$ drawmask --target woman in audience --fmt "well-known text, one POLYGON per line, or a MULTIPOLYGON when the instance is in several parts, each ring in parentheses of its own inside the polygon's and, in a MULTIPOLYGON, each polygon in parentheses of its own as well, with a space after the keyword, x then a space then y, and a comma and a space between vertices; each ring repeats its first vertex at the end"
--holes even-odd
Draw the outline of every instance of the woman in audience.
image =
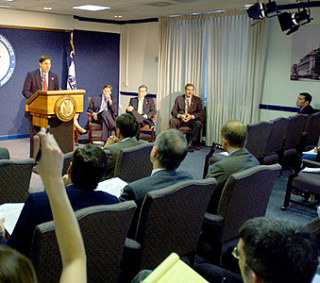
MULTIPOLYGON (((34 156, 38 156, 38 152, 41 148, 41 157, 37 165, 37 170, 41 177, 49 199, 55 225, 55 231, 63 265, 62 272, 60 279, 61 283, 77 282, 78 283, 86 282, 86 258, 84 246, 78 223, 67 196, 61 175, 63 164, 63 155, 53 136, 45 133, 43 128, 34 138, 34 156)), ((0 246, 0 282, 33 283, 37 282, 35 272, 29 259, 18 252, 6 246, 0 246)))

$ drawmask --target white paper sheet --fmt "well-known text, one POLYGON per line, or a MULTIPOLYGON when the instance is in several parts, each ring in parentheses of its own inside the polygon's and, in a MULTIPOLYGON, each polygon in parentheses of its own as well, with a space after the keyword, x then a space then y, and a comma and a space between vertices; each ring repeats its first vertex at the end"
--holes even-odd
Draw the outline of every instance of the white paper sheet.
POLYGON ((123 188, 129 183, 127 183, 118 177, 114 177, 114 178, 109 179, 101 182, 98 184, 97 191, 103 191, 113 195, 119 198, 123 191, 123 188))
POLYGON ((5 218, 4 225, 5 228, 10 235, 11 235, 17 222, 22 210, 24 206, 24 203, 8 203, 6 204, 0 205, 0 218, 4 217, 5 218))
POLYGON ((320 173, 320 168, 311 168, 305 167, 302 171, 302 172, 309 173, 320 173))
POLYGON ((303 155, 307 154, 310 155, 317 155, 317 151, 316 153, 314 149, 312 149, 309 151, 303 152, 303 155))

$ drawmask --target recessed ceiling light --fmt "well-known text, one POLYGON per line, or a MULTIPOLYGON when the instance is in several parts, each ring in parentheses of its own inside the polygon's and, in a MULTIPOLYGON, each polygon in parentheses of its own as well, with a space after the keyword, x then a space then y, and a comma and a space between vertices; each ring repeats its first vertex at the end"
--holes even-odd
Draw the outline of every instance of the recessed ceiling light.
POLYGON ((43 10, 52 10, 52 7, 43 7, 43 10))
POLYGON ((90 5, 82 5, 80 6, 75 6, 71 8, 76 9, 83 10, 92 11, 98 11, 107 10, 111 8, 106 6, 90 5))

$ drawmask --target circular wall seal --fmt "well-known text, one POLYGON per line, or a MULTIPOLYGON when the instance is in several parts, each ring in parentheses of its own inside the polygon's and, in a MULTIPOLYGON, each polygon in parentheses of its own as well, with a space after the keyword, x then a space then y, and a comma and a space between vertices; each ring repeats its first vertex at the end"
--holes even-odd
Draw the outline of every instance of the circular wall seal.
POLYGON ((57 115, 58 119, 64 122, 67 122, 73 119, 76 112, 76 104, 74 99, 70 96, 63 96, 58 99, 55 104, 55 114, 57 115))
POLYGON ((0 67, 1 65, 0 72, 0 87, 1 87, 7 83, 13 74, 15 67, 16 63, 16 59, 14 51, 12 46, 6 38, 0 34, 0 67))

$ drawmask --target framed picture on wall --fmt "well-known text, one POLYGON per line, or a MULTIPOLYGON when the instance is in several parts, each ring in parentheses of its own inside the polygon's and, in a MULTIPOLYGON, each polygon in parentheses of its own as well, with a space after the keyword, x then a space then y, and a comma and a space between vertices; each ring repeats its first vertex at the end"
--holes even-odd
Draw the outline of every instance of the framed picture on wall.
POLYGON ((302 27, 292 35, 292 59, 290 79, 298 81, 320 81, 320 25, 307 25, 302 27))

